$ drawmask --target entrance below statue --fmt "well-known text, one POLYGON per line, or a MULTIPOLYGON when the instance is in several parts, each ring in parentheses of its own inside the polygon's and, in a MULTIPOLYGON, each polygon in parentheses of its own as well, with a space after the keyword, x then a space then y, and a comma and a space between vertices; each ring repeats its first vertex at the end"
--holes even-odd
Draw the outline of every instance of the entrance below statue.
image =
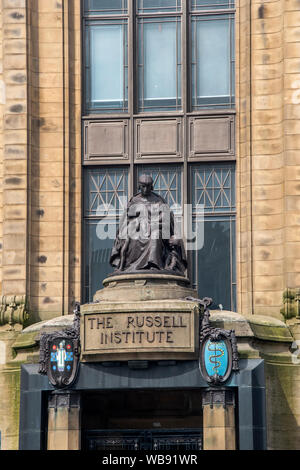
POLYGON ((184 391, 176 390, 119 391, 107 393, 96 392, 84 394, 82 398, 82 428, 83 444, 82 449, 87 450, 176 450, 180 451, 195 450, 203 450, 203 418, 201 392, 197 390, 184 391))

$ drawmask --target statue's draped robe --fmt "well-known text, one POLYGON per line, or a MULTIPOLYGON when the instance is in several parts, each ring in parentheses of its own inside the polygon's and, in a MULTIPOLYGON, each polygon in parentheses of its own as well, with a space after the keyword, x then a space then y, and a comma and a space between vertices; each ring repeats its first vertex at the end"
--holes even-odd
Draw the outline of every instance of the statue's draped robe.
POLYGON ((110 262, 113 267, 120 272, 132 273, 144 270, 149 270, 156 271, 167 270, 172 258, 174 251, 170 245, 169 241, 174 235, 174 216, 163 198, 153 192, 148 196, 143 197, 140 193, 130 200, 128 206, 121 219, 116 239, 112 250, 110 262))

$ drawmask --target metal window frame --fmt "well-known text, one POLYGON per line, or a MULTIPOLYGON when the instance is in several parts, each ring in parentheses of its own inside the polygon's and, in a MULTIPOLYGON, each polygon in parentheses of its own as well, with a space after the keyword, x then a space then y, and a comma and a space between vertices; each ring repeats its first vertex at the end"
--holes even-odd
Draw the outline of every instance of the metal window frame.
MULTIPOLYGON (((82 7, 83 15, 86 17, 94 17, 95 15, 91 12, 99 12, 97 13, 99 14, 95 16, 101 16, 101 17, 106 16, 117 15, 126 14, 126 9, 128 13, 128 0, 121 0, 122 5, 121 9, 110 9, 112 10, 104 9, 105 10, 98 9, 94 10, 91 8, 85 9, 85 0, 83 0, 82 3, 82 7), (101 12, 105 12, 102 15, 101 12), (117 13, 112 13, 112 12, 116 12, 117 13)), ((92 0, 88 0, 89 4, 92 0)))
POLYGON ((135 82, 137 85, 137 90, 136 105, 135 109, 138 114, 143 113, 171 112, 182 111, 182 103, 183 99, 182 94, 183 66, 184 57, 182 48, 183 34, 183 20, 181 12, 171 13, 172 12, 166 13, 159 12, 150 14, 146 13, 140 14, 136 14, 135 53, 136 66, 135 75, 135 82), (158 23, 176 23, 176 104, 168 106, 164 105, 160 106, 145 106, 144 89, 144 70, 145 66, 144 53, 144 24, 158 23), (140 64, 140 51, 142 49, 142 60, 140 64), (140 71, 142 68, 142 80, 140 80, 140 71), (142 101, 142 107, 140 104, 142 101))
MULTIPOLYGON (((135 8, 137 4, 137 0, 128 0, 128 9, 126 15, 112 15, 88 16, 89 20, 128 19, 128 111, 123 113, 117 111, 108 113, 101 110, 99 112, 83 110, 82 120, 84 124, 94 120, 101 121, 120 119, 127 119, 129 127, 128 153, 129 157, 127 162, 119 160, 105 164, 103 160, 83 161, 83 165, 85 169, 92 167, 96 168, 105 166, 110 167, 122 166, 128 168, 128 198, 132 197, 135 191, 135 181, 138 165, 182 165, 182 174, 181 178, 182 190, 182 203, 183 209, 190 200, 189 187, 190 177, 190 167, 194 164, 220 162, 233 163, 235 159, 234 155, 213 158, 209 155, 202 154, 193 158, 193 162, 190 161, 188 145, 189 139, 189 120, 194 117, 221 116, 229 115, 234 116, 236 112, 233 106, 225 109, 219 109, 215 107, 193 110, 191 96, 191 38, 190 25, 192 16, 199 16, 204 17, 208 15, 218 16, 235 15, 235 9, 198 10, 192 11, 190 0, 182 0, 180 12, 139 13, 135 8), (138 94, 137 90, 138 68, 138 62, 136 42, 138 38, 138 18, 154 18, 161 20, 165 18, 181 18, 181 93, 182 105, 180 110, 172 110, 154 111, 146 110, 142 112, 138 112, 138 94), (182 122, 182 154, 179 160, 174 161, 171 157, 157 158, 151 164, 150 159, 138 162, 134 160, 135 150, 135 121, 140 118, 163 119, 170 118, 180 118, 182 122)), ((85 104, 85 76, 83 76, 82 103, 85 104)), ((82 22, 83 26, 82 33, 84 39, 84 24, 86 17, 82 8, 82 22)), ((190 252, 188 252, 190 270, 188 274, 190 278, 192 273, 190 252)), ((82 257, 85 267, 85 255, 84 251, 85 243, 82 243, 82 257)), ((82 63, 85 64, 85 51, 83 46, 82 51, 82 63)), ((232 75, 234 78, 234 57, 232 56, 232 75)), ((231 44, 232 48, 232 54, 234 53, 234 39, 231 44)), ((81 200, 84 209, 84 193, 81 200)), ((82 236, 84 238, 84 225, 83 223, 82 236)), ((84 149, 84 135, 83 137, 83 151, 84 149)))
MULTIPOLYGON (((236 199, 236 181, 237 175, 235 162, 230 161, 226 162, 206 162, 202 164, 208 166, 211 168, 224 168, 227 164, 228 170, 231 166, 234 173, 235 183, 232 182, 232 172, 230 176, 230 181, 231 201, 234 203, 225 211, 204 211, 204 220, 217 221, 224 221, 229 222, 230 228, 230 288, 231 310, 235 312, 237 300, 236 293, 237 295, 236 262, 236 244, 234 243, 236 239, 236 218, 237 214, 236 199)), ((198 278, 198 256, 193 257, 191 252, 189 260, 190 270, 190 277, 193 287, 197 289, 199 281, 198 278)), ((189 164, 189 197, 192 204, 193 199, 193 170, 198 166, 202 165, 200 162, 189 164)), ((193 220, 196 218, 196 211, 192 210, 193 220)))
POLYGON ((91 111, 95 113, 104 113, 107 115, 118 112, 123 114, 128 112, 128 17, 117 18, 115 17, 100 17, 96 18, 92 17, 93 18, 87 18, 83 20, 83 37, 85 46, 87 50, 83 62, 83 89, 85 98, 83 102, 85 113, 91 111), (90 53, 91 49, 89 32, 91 26, 106 26, 109 25, 122 26, 123 44, 123 94, 122 107, 118 108, 107 106, 108 107, 101 106, 93 108, 91 98, 91 72, 90 53))
POLYGON ((227 10, 217 10, 213 12, 207 12, 203 11, 199 12, 191 12, 189 20, 189 30, 191 33, 190 46, 190 55, 191 59, 189 65, 190 94, 189 97, 190 108, 192 111, 196 111, 208 109, 232 109, 235 105, 235 82, 234 78, 235 66, 235 50, 234 46, 235 30, 235 11, 227 10), (198 92, 198 83, 197 72, 199 67, 197 59, 197 26, 198 22, 207 21, 217 21, 228 20, 229 27, 228 30, 229 55, 230 59, 229 68, 229 89, 228 102, 218 103, 213 101, 214 97, 212 97, 212 103, 198 103, 198 100, 202 98, 198 92))

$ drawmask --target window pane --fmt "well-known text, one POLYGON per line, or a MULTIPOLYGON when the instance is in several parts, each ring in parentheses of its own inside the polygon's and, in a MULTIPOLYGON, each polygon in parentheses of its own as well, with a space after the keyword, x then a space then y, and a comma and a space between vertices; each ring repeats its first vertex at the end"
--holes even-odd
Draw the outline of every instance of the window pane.
POLYGON ((204 206, 204 240, 203 249, 192 251, 192 260, 193 283, 200 296, 212 297, 214 301, 213 308, 217 308, 220 303, 224 309, 234 310, 236 299, 236 286, 235 227, 235 165, 228 163, 217 164, 193 165, 191 169, 191 198, 193 213, 194 232, 196 228, 195 224, 197 215, 201 215, 201 208, 197 208, 197 204, 204 206))
POLYGON ((90 216, 98 216, 102 214, 103 208, 105 205, 112 211, 116 211, 118 216, 126 207, 126 200, 124 204, 124 198, 126 198, 128 193, 128 172, 126 168, 115 167, 117 168, 110 168, 90 169, 86 171, 85 176, 85 217, 90 216))
POLYGON ((176 12, 181 10, 181 0, 139 0, 138 3, 138 13, 144 13, 165 12, 176 12))
POLYGON ((127 53, 127 21, 108 21, 98 23, 87 23, 87 55, 86 66, 87 108, 91 110, 112 111, 127 111, 128 89, 127 78, 128 74, 127 53))
POLYGON ((204 244, 202 249, 197 251, 192 252, 193 256, 194 286, 197 290, 200 298, 207 297, 211 297, 213 300, 212 308, 218 309, 221 304, 224 310, 233 310, 235 307, 235 279, 233 279, 232 240, 234 236, 234 223, 229 216, 228 218, 210 218, 206 217, 204 223, 204 244))
MULTIPOLYGON (((108 231, 108 221, 104 222, 92 220, 85 220, 85 237, 86 249, 85 256, 84 302, 93 302, 93 297, 97 291, 103 287, 102 282, 106 278, 113 272, 113 268, 109 265, 110 256, 114 241, 108 238, 104 240, 99 239, 97 233, 99 229, 103 232, 108 231)), ((115 229, 113 224, 111 228, 115 229)))
MULTIPOLYGON (((138 165, 137 175, 138 177, 144 174, 148 174, 152 176, 154 183, 154 191, 166 200, 167 204, 172 208, 181 207, 182 203, 182 167, 177 165, 157 166, 159 165, 138 165)), ((136 186, 138 186, 138 179, 137 177, 136 186)))
POLYGON ((181 20, 176 18, 172 19, 159 20, 152 18, 150 19, 140 19, 139 24, 139 111, 148 110, 157 111, 167 109, 179 109, 181 106, 181 53, 180 49, 181 37, 181 20))
POLYGON ((235 0, 191 0, 191 9, 192 11, 197 10, 206 10, 219 9, 234 8, 235 4, 235 0))
POLYGON ((113 270, 109 263, 111 250, 116 236, 119 219, 127 205, 128 191, 128 169, 121 167, 115 168, 98 168, 90 169, 85 172, 84 191, 85 242, 84 243, 85 248, 84 287, 84 291, 85 301, 91 302, 96 291, 102 287, 102 282, 113 270))
POLYGON ((86 14, 98 16, 97 15, 123 14, 127 14, 127 0, 84 0, 84 10, 86 14))
POLYGON ((233 104, 233 75, 232 71, 233 53, 232 46, 233 26, 233 22, 228 15, 220 17, 192 17, 192 73, 193 107, 195 109, 206 106, 223 107, 233 104))
POLYGON ((196 204, 203 205, 206 213, 234 212, 236 208, 235 205, 235 166, 232 164, 213 164, 215 165, 196 166, 192 167, 192 175, 193 187, 192 198, 193 212, 196 212, 196 204))

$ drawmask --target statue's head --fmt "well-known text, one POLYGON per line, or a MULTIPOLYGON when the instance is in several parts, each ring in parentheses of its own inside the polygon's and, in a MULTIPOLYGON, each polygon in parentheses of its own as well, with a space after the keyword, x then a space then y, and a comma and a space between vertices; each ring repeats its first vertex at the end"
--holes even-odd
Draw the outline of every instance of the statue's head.
POLYGON ((153 180, 151 176, 146 174, 144 174, 140 176, 139 181, 139 189, 144 197, 148 195, 153 191, 153 180))

